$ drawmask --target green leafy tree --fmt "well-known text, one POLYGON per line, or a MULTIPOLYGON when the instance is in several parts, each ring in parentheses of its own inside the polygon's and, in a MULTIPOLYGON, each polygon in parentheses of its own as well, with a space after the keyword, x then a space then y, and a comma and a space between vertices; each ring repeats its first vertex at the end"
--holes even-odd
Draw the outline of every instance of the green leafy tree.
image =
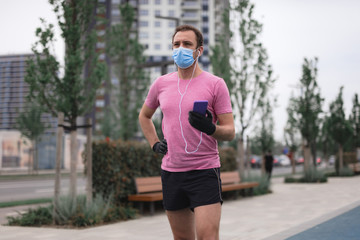
POLYGON ((210 56, 210 60, 212 64, 214 74, 220 76, 224 79, 227 84, 229 89, 232 89, 233 87, 231 79, 233 72, 230 62, 231 56, 233 55, 234 51, 233 47, 229 43, 233 35, 230 29, 229 9, 225 9, 222 15, 223 26, 222 30, 224 30, 222 34, 218 36, 217 43, 215 46, 211 46, 212 53, 210 56))
POLYGON ((244 147, 244 138, 246 131, 251 125, 255 116, 259 110, 261 102, 266 97, 274 82, 273 73, 271 65, 267 64, 268 56, 266 51, 259 39, 262 29, 262 24, 253 18, 254 5, 247 0, 238 0, 233 3, 229 11, 232 15, 231 19, 226 11, 224 15, 224 35, 223 40, 214 47, 211 62, 215 73, 224 78, 229 89, 234 113, 236 127, 240 130, 237 134, 238 147, 239 169, 242 176, 244 173, 245 152, 244 147), (239 48, 228 47, 231 42, 237 42, 239 48), (235 30, 230 30, 230 26, 234 26, 235 30), (227 41, 228 36, 230 41, 227 41))
POLYGON ((311 165, 310 164, 311 154, 313 158, 313 165, 316 166, 316 140, 318 136, 320 128, 321 122, 320 114, 322 113, 322 107, 323 99, 320 94, 320 89, 317 84, 316 77, 317 79, 317 65, 318 59, 316 58, 313 60, 309 60, 305 58, 302 67, 302 76, 300 80, 300 85, 301 93, 299 97, 292 99, 293 103, 291 105, 292 109, 290 110, 294 114, 293 121, 295 121, 294 125, 297 127, 301 134, 303 143, 302 144, 303 149, 304 153, 304 166, 306 171, 311 165))
POLYGON ((41 135, 45 132, 46 128, 45 124, 41 121, 41 117, 43 113, 43 111, 41 107, 34 104, 29 104, 29 103, 25 105, 23 112, 21 112, 16 120, 16 127, 21 133, 22 137, 26 137, 31 141, 32 153, 33 165, 33 169, 37 171, 38 169, 37 145, 37 144, 40 139, 41 135))
POLYGON ((323 157, 326 162, 328 161, 330 155, 332 155, 336 153, 336 145, 333 139, 330 134, 331 128, 330 122, 329 120, 329 116, 325 116, 322 122, 322 123, 319 136, 317 143, 318 145, 318 149, 323 153, 323 157))
POLYGON ((268 98, 265 102, 261 102, 260 107, 260 121, 261 125, 260 128, 256 128, 256 134, 254 143, 259 146, 259 149, 261 149, 262 159, 261 167, 263 175, 265 172, 265 155, 267 151, 272 150, 275 143, 275 141, 273 133, 274 127, 274 123, 272 113, 272 105, 273 105, 275 101, 270 101, 268 98))
POLYGON ((360 147, 360 104, 358 98, 358 94, 355 94, 353 100, 353 105, 350 117, 349 119, 352 126, 353 132, 352 151, 355 151, 359 149, 360 147))
POLYGON ((129 3, 119 5, 120 15, 120 23, 112 26, 108 33, 108 37, 107 52, 110 57, 114 67, 114 74, 118 80, 118 84, 112 87, 114 95, 116 99, 115 104, 108 110, 112 112, 108 121, 114 123, 110 137, 115 138, 119 138, 126 140, 133 138, 138 129, 138 112, 141 106, 143 97, 150 81, 146 71, 140 67, 146 60, 143 53, 145 48, 139 42, 137 37, 136 30, 132 27, 135 20, 135 10, 129 3))
POLYGON ((329 132, 331 136, 338 146, 339 164, 339 170, 341 173, 343 166, 343 148, 346 143, 351 138, 352 130, 349 120, 346 119, 345 114, 342 94, 343 88, 342 86, 337 97, 330 105, 329 128, 329 132))
POLYGON ((34 60, 29 60, 25 81, 30 85, 29 99, 44 107, 45 111, 50 113, 55 117, 60 112, 64 113, 66 123, 68 123, 71 136, 70 144, 71 160, 71 174, 70 195, 74 202, 76 201, 76 178, 77 174, 76 169, 77 161, 77 118, 87 113, 94 104, 96 91, 100 86, 105 73, 105 64, 98 60, 98 56, 95 49, 97 38, 95 30, 91 30, 90 25, 96 19, 94 14, 97 2, 96 0, 50 0, 49 2, 53 7, 55 13, 61 30, 61 34, 64 39, 66 48, 65 53, 65 65, 61 69, 59 63, 53 54, 54 30, 52 24, 48 24, 42 19, 43 26, 36 30, 36 35, 39 39, 35 44, 32 49, 36 57, 34 60), (86 65, 88 69, 87 77, 82 76, 86 65))
POLYGON ((292 174, 295 174, 296 170, 295 165, 295 154, 301 144, 299 129, 297 127, 297 120, 295 116, 296 115, 295 110, 295 106, 296 102, 294 98, 294 96, 292 96, 289 102, 289 106, 287 107, 287 111, 288 117, 284 131, 284 137, 286 145, 289 149, 289 154, 288 154, 291 161, 292 167, 292 174))

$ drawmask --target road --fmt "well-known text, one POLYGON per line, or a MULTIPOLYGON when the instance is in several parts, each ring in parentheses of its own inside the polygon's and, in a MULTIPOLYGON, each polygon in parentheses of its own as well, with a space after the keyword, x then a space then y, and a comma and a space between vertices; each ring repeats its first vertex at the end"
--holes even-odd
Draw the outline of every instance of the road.
MULTIPOLYGON (((55 180, 53 179, 46 178, 42 179, 33 179, 4 181, 0 181, 0 202, 9 202, 13 201, 34 199, 45 198, 52 198, 54 195, 54 186, 55 180)), ((61 195, 68 195, 70 182, 68 177, 61 177, 61 195)), ((85 193, 86 181, 84 177, 77 177, 77 189, 78 193, 85 193)))
MULTIPOLYGON (((43 198, 52 198, 54 194, 54 180, 48 177, 43 179, 39 179, 39 178, 31 180, 27 179, 17 180, 12 180, 0 181, 0 202, 7 202, 21 200, 25 200, 43 198)), ((284 167, 274 167, 272 176, 290 174, 292 170, 290 166, 284 167)), ((69 177, 61 177, 61 195, 67 195, 69 190, 69 177)), ((85 193, 86 180, 85 177, 77 177, 77 187, 78 193, 85 193)), ((303 170, 303 166, 299 164, 296 168, 296 173, 301 173, 303 170)), ((255 175, 260 174, 260 169, 256 168, 257 169, 251 169, 251 173, 255 175)), ((323 168, 323 166, 319 166, 319 168, 323 168)))

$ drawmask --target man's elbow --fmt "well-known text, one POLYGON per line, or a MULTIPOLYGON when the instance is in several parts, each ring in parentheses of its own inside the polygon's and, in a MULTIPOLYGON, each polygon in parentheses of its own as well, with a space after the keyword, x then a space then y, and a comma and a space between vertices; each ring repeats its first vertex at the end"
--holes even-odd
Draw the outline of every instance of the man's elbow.
POLYGON ((230 131, 228 138, 228 141, 232 141, 235 137, 235 130, 233 127, 230 131))

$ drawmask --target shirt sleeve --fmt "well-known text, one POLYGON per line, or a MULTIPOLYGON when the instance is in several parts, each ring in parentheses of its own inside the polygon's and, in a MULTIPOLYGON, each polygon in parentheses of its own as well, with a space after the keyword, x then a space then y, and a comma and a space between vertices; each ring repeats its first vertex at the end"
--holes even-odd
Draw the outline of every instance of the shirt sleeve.
POLYGON ((145 101, 145 105, 152 109, 156 109, 158 108, 160 104, 159 102, 158 89, 159 79, 156 79, 153 84, 152 84, 150 88, 147 96, 145 101))
POLYGON ((224 80, 220 78, 218 82, 216 83, 215 88, 215 93, 214 110, 217 116, 218 115, 228 113, 232 113, 232 108, 231 101, 228 88, 224 80))

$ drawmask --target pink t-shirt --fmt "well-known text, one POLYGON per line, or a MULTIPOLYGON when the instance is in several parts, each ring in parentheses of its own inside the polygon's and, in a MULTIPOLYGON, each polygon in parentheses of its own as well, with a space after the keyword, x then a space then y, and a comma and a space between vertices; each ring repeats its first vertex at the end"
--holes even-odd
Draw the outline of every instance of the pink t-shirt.
POLYGON ((155 80, 150 89, 147 97, 145 103, 150 108, 155 109, 159 106, 163 114, 162 129, 164 137, 167 141, 168 150, 167 154, 163 157, 161 169, 172 172, 183 172, 193 170, 215 168, 220 167, 220 163, 217 145, 217 141, 212 137, 204 133, 202 135, 202 140, 198 150, 194 153, 188 153, 196 150, 201 138, 201 132, 191 126, 188 120, 188 112, 192 111, 194 101, 199 100, 208 100, 208 110, 212 112, 213 118, 213 122, 217 123, 217 115, 232 112, 231 103, 228 89, 223 79, 204 71, 200 75, 190 81, 180 79, 178 88, 178 77, 177 72, 175 72, 162 76, 155 80), (181 97, 179 90, 184 96, 181 105, 181 118, 179 118, 180 112, 180 104, 181 97), (185 150, 185 139, 187 143, 187 153, 185 150), (183 136, 181 130, 181 125, 183 130, 183 136))

